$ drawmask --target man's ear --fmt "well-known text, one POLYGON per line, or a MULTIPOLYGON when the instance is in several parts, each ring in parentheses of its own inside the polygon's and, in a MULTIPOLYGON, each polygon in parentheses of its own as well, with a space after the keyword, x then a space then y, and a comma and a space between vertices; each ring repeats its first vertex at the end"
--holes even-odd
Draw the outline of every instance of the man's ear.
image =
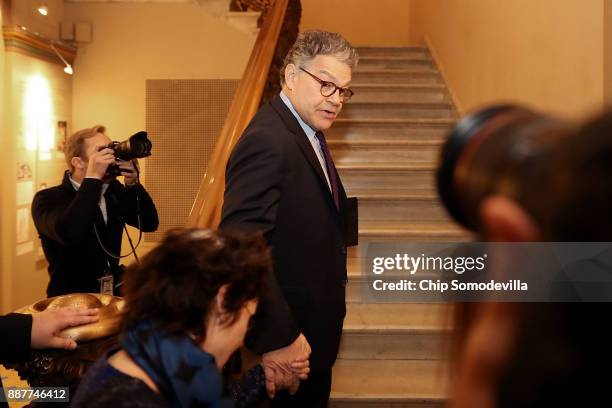
POLYGON ((288 89, 293 90, 295 86, 295 78, 297 74, 297 69, 296 65, 292 64, 288 64, 285 69, 284 76, 285 74, 285 83, 288 89))
POLYGON ((71 164, 75 169, 78 168, 84 169, 88 166, 87 165, 80 157, 76 156, 71 159, 71 164))
POLYGON ((499 242, 524 242, 537 241, 540 237, 540 231, 534 219, 516 202, 506 197, 499 195, 494 195, 484 199, 480 206, 480 217, 484 236, 488 241, 499 242))
POLYGON ((219 320, 222 324, 228 319, 228 315, 224 305, 227 292, 228 288, 228 284, 221 286, 215 298, 215 309, 217 316, 219 320))

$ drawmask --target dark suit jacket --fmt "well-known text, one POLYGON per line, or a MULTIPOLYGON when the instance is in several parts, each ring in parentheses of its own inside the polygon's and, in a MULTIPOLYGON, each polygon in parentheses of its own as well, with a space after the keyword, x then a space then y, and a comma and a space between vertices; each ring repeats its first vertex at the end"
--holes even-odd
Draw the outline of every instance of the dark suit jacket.
POLYGON ((346 259, 347 238, 356 234, 356 202, 352 212, 342 184, 338 178, 340 209, 336 208, 322 168, 310 143, 295 117, 278 96, 259 110, 236 145, 227 166, 225 195, 220 228, 261 230, 273 249, 274 276, 269 279, 268 295, 260 301, 259 311, 253 329, 247 339, 247 346, 261 354, 292 343, 301 331, 312 346, 311 365, 312 369, 329 369, 335 361, 339 345, 345 313, 346 259))
MULTIPOLYGON (((29 353, 31 342, 32 316, 30 315, 12 313, 5 316, 0 316, 0 349, 0 364, 13 363, 26 359, 29 353)), ((0 403, 0 407, 8 407, 7 402, 2 402, 3 396, 2 382, 0 377, 0 403)))
POLYGON ((99 292, 100 288, 98 279, 108 271, 108 262, 114 269, 118 264, 118 260, 106 255, 97 240, 94 230, 94 223, 105 247, 114 254, 119 254, 124 223, 137 227, 137 196, 140 200, 141 228, 145 233, 155 231, 158 226, 158 217, 154 203, 142 185, 124 187, 117 179, 111 182, 105 194, 108 219, 106 226, 98 204, 103 185, 100 180, 88 178, 84 179, 79 190, 75 191, 66 172, 61 185, 40 191, 35 195, 32 205, 32 214, 49 266, 50 281, 47 290, 48 297, 77 292, 99 292))
POLYGON ((0 337, 0 364, 13 363, 27 358, 30 349, 31 341, 32 317, 31 315, 12 313, 4 316, 0 316, 0 333, 3 333, 0 337))

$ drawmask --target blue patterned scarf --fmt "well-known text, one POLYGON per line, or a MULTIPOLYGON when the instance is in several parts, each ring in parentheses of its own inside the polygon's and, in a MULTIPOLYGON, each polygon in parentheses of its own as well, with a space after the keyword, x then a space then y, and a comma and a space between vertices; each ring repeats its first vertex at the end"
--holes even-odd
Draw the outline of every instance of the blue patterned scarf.
POLYGON ((231 400, 223 398, 223 381, 216 365, 214 357, 201 349, 187 334, 179 336, 170 336, 155 329, 151 320, 141 323, 121 336, 120 344, 138 366, 143 369, 156 385, 164 398, 170 402, 173 407, 197 407, 226 408, 234 406, 231 400))

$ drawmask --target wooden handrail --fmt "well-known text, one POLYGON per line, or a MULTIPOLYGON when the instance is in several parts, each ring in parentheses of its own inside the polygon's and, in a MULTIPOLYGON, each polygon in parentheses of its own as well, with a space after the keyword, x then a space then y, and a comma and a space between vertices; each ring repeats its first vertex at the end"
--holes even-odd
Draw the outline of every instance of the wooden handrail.
POLYGON ((223 199, 226 165, 233 148, 248 124, 258 110, 284 19, 288 4, 288 0, 275 0, 267 14, 234 97, 223 127, 210 160, 208 168, 201 183, 187 221, 188 227, 216 228, 219 224, 223 199))

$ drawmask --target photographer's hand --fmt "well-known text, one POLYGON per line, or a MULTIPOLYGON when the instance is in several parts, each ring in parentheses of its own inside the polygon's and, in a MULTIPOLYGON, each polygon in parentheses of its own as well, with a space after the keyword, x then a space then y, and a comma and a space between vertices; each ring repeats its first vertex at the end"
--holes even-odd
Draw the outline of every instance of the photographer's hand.
POLYGON ((108 166, 115 163, 115 158, 113 150, 109 148, 105 148, 100 151, 94 153, 90 155, 86 172, 85 177, 90 178, 102 179, 107 171, 108 166))
POLYGON ((130 161, 117 161, 117 165, 120 167, 122 175, 124 176, 124 181, 126 186, 133 186, 137 184, 139 180, 138 181, 138 176, 139 168, 137 159, 134 159, 130 161))

